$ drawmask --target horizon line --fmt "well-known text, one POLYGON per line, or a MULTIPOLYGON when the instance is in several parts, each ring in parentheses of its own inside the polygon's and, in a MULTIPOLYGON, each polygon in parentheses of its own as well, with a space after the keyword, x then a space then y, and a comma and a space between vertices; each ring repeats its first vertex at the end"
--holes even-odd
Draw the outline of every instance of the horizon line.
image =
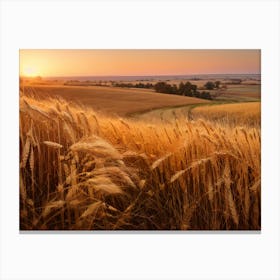
POLYGON ((89 75, 90 74, 84 75, 61 75, 47 76, 39 75, 33 76, 19 75, 20 77, 33 78, 38 77, 47 78, 51 78, 55 77, 59 78, 74 77, 145 77, 164 76, 190 76, 209 75, 261 75, 261 73, 203 73, 197 74, 198 73, 194 74, 154 74, 142 75, 144 74, 138 75, 115 75, 117 74, 109 75, 93 75, 95 74, 89 75))

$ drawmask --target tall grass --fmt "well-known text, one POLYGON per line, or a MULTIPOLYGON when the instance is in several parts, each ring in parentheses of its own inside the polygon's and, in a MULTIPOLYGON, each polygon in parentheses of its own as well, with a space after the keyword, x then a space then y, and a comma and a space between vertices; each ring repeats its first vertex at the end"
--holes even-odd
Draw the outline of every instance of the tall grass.
POLYGON ((195 118, 206 118, 212 121, 222 124, 226 124, 233 127, 237 126, 241 126, 260 127, 261 121, 261 102, 248 102, 246 103, 222 104, 221 105, 205 106, 195 108, 192 113, 195 118))
POLYGON ((260 127, 256 125, 245 128, 241 126, 234 128, 211 121, 206 117, 194 121, 178 120, 173 123, 160 122, 156 125, 141 121, 107 117, 97 114, 92 110, 56 98, 42 100, 21 94, 20 101, 20 229, 25 230, 147 230, 216 230, 261 229, 260 154, 260 127))

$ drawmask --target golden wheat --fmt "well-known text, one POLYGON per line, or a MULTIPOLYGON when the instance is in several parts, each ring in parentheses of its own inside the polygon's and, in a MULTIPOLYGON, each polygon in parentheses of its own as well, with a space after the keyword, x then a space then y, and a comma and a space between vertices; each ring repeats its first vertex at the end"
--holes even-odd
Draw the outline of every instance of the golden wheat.
POLYGON ((193 115, 196 119, 201 118, 211 120, 219 123, 220 124, 226 124, 234 127, 238 125, 254 127, 259 127, 261 120, 261 102, 251 102, 249 103, 244 103, 226 104, 207 106, 203 106, 195 108, 192 112, 193 115))
POLYGON ((90 230, 149 229, 153 230, 162 229, 215 229, 219 230, 234 229, 260 229, 261 224, 260 169, 260 132, 259 105, 225 105, 201 107, 194 110, 195 121, 187 121, 174 112, 174 121, 168 123, 160 120, 156 125, 151 125, 145 121, 129 119, 105 117, 93 111, 59 99, 38 99, 22 94, 20 98, 20 229, 85 229, 90 230))

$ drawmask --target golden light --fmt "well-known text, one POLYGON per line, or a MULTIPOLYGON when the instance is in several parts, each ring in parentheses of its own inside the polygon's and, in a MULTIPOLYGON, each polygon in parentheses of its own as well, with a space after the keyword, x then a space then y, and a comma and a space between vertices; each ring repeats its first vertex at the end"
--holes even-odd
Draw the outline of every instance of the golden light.
POLYGON ((39 76, 39 74, 36 68, 31 66, 27 66, 29 67, 25 67, 23 70, 23 76, 32 77, 33 77, 39 76))
POLYGON ((61 49, 57 50, 47 49, 29 49, 20 49, 20 75, 28 77, 34 77, 39 76, 43 77, 60 76, 111 76, 164 75, 206 74, 207 73, 258 73, 260 70, 260 50, 163 50, 89 50, 83 50, 61 49))

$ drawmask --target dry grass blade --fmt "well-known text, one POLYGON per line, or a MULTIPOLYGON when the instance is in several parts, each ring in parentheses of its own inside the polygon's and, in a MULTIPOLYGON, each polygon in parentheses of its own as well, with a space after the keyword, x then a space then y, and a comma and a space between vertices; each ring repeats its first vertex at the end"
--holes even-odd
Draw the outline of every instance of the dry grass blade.
POLYGON ((37 113, 43 117, 48 118, 46 119, 51 119, 47 113, 40 108, 36 106, 32 105, 31 105, 26 102, 26 103, 28 107, 28 108, 37 113))
POLYGON ((154 169, 158 167, 162 162, 172 155, 173 154, 169 153, 168 154, 163 157, 162 157, 155 161, 152 165, 152 169, 154 169))
POLYGON ((214 191, 213 182, 212 178, 213 178, 209 173, 208 175, 208 193, 209 199, 212 203, 213 202, 214 196, 213 197, 214 191))
POLYGON ((261 183, 261 179, 259 177, 259 179, 255 181, 255 182, 250 188, 249 187, 250 191, 255 192, 260 190, 261 183))
POLYGON ((29 160, 30 164, 30 168, 32 173, 32 177, 34 173, 34 164, 35 166, 34 157, 34 152, 33 148, 31 148, 30 157, 30 162, 29 160))
POLYGON ((26 140, 23 150, 21 160, 22 158, 21 165, 24 168, 25 167, 29 157, 31 144, 29 137, 26 140))
POLYGON ((182 176, 185 173, 191 169, 199 166, 200 165, 205 163, 212 159, 212 157, 207 157, 209 158, 204 158, 196 161, 192 163, 189 167, 183 170, 181 170, 176 173, 171 177, 170 182, 171 183, 172 183, 182 176))
POLYGON ((55 142, 49 141, 43 141, 43 143, 49 147, 57 149, 59 149, 63 147, 61 144, 55 142))
POLYGON ((64 130, 70 139, 71 143, 74 143, 75 141, 75 137, 73 129, 65 122, 64 121, 63 126, 64 130))
POLYGON ((236 209, 232 194, 231 190, 230 188, 226 188, 227 197, 229 204, 229 209, 234 222, 236 225, 237 227, 239 223, 239 221, 238 214, 236 209))
POLYGON ((134 188, 136 188, 136 186, 127 173, 122 170, 121 168, 114 166, 109 166, 111 167, 106 167, 97 169, 93 171, 92 175, 97 176, 103 176, 111 178, 111 179, 120 183, 124 184, 124 186, 128 186, 134 188))
POLYGON ((88 206, 88 207, 83 213, 80 218, 85 218, 91 215, 92 215, 96 214, 98 210, 103 204, 103 203, 104 202, 98 201, 94 203, 88 206))
POLYGON ((101 192, 105 194, 123 194, 123 191, 120 186, 119 186, 114 183, 108 178, 100 176, 95 178, 89 179, 86 181, 87 185, 94 188, 97 191, 101 192))
POLYGON ((232 182, 231 177, 231 172, 228 158, 226 158, 223 177, 225 184, 225 190, 227 195, 227 199, 230 212, 235 224, 238 226, 239 222, 239 219, 235 204, 232 193, 231 186, 232 182))
POLYGON ((68 191, 65 199, 67 200, 65 201, 70 201, 76 199, 79 193, 79 186, 77 185, 71 185, 71 186, 68 191))
POLYGON ((43 218, 44 217, 48 216, 51 212, 52 210, 56 209, 60 209, 65 205, 65 201, 59 200, 58 201, 54 201, 47 204, 42 213, 43 218))
POLYGON ((89 139, 85 142, 80 142, 73 144, 70 148, 72 151, 77 152, 90 152, 94 154, 99 157, 109 157, 112 159, 122 159, 121 155, 114 147, 104 140, 96 137, 92 139, 89 139))

